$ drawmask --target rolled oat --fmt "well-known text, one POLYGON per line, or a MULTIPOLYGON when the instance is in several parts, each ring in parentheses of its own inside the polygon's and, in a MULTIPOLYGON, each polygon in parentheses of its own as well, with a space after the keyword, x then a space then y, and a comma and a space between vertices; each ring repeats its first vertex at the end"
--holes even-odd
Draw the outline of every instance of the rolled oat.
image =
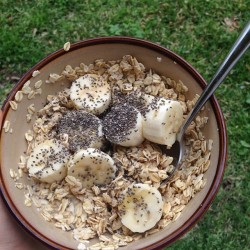
POLYGON ((69 51, 71 45, 70 42, 66 42, 63 47, 63 48, 65 51, 69 51))
POLYGON ((39 89, 41 86, 43 82, 41 81, 43 80, 38 80, 37 83, 36 81, 34 85, 35 89, 39 89))
POLYGON ((32 77, 35 77, 40 74, 40 71, 39 70, 35 70, 32 74, 32 77))
POLYGON ((17 91, 17 93, 15 95, 15 101, 17 102, 21 102, 23 98, 23 94, 22 91, 17 91))
POLYGON ((10 105, 12 109, 13 110, 17 110, 18 106, 18 104, 14 101, 9 101, 10 105))
POLYGON ((5 120, 3 127, 3 128, 6 134, 10 129, 10 121, 6 120, 5 120))

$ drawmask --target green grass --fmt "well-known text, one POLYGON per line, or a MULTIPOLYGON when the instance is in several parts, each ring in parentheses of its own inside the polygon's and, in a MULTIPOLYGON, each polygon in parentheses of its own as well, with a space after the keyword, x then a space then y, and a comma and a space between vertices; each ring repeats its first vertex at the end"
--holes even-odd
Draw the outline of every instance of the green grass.
MULTIPOLYGON (((56 1, 48 0, 31 1, 23 0, 0 0, 0 101, 4 100, 6 95, 16 82, 15 78, 20 77, 32 66, 48 54, 62 47, 66 41, 74 42, 91 37, 115 35, 124 35, 138 37, 157 42, 179 54, 195 67, 207 80, 211 78, 218 65, 224 58, 243 27, 250 18, 249 5, 249 0, 184 0, 171 1, 141 0, 119 1, 113 0, 105 1, 98 0, 72 1, 60 0, 56 1), (237 25, 231 30, 225 23, 225 18, 236 19, 237 25)), ((172 245, 169 249, 177 250, 198 249, 218 249, 228 250, 239 249, 243 250, 250 249, 250 124, 250 54, 249 51, 235 67, 230 75, 215 93, 224 113, 227 125, 229 142, 228 163, 223 182, 219 192, 209 211, 199 223, 184 237, 172 245)))

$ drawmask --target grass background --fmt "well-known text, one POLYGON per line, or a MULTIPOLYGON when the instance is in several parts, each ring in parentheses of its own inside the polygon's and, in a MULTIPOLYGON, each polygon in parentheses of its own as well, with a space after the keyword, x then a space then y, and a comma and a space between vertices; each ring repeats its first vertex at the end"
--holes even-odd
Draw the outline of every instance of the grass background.
MULTIPOLYGON (((0 0, 0 98, 1 104, 9 91, 22 75, 32 66, 48 54, 62 47, 66 41, 74 42, 93 37, 115 35, 124 35, 142 38, 159 43, 179 54, 196 68, 206 80, 210 80, 218 65, 224 58, 242 29, 250 18, 249 6, 250 0, 180 0, 172 1, 140 0, 121 1, 111 0, 105 1, 97 0, 91 1, 67 0, 38 0, 34 1, 22 0, 0 0)), ((173 250, 200 249, 250 249, 250 123, 250 55, 248 51, 217 91, 216 95, 223 110, 227 125, 229 142, 228 163, 223 182, 216 198, 209 210, 203 218, 188 234, 168 248, 173 250)))

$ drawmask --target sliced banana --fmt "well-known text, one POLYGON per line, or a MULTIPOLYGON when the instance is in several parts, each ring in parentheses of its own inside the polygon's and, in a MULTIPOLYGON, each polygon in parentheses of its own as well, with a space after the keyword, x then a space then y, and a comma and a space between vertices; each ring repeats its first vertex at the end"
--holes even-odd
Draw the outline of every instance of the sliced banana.
POLYGON ((105 144, 105 139, 103 135, 102 124, 101 120, 96 116, 90 113, 86 112, 82 110, 76 110, 74 111, 70 111, 65 114, 59 121, 57 127, 57 131, 59 135, 63 135, 67 134, 68 138, 69 148, 71 151, 75 152, 81 149, 91 147, 100 149, 105 144))
POLYGON ((104 112, 108 108, 111 101, 111 90, 110 86, 101 76, 94 74, 87 74, 79 78, 74 81, 70 89, 70 98, 74 104, 77 109, 82 109, 91 113, 96 114, 100 114, 104 112))
POLYGON ((90 148, 81 150, 71 157, 68 163, 68 175, 76 178, 81 180, 83 187, 90 188, 95 185, 106 185, 110 183, 114 179, 116 171, 116 167, 112 158, 107 154, 97 149, 93 148, 90 148))
POLYGON ((54 139, 50 139, 43 142, 37 145, 29 157, 27 163, 27 168, 30 176, 35 178, 43 182, 51 183, 56 181, 60 181, 66 176, 67 172, 67 163, 69 159, 70 154, 67 148, 61 144, 58 140, 54 139))
POLYGON ((142 143, 144 139, 142 131, 142 124, 143 120, 142 116, 138 110, 134 107, 126 103, 125 104, 116 106, 112 108, 110 112, 106 115, 103 121, 103 127, 104 133, 107 139, 112 143, 127 147, 132 146, 137 146, 142 143))
POLYGON ((123 192, 122 196, 122 200, 118 208, 121 219, 122 224, 128 228, 133 232, 137 232, 142 233, 154 227, 160 219, 162 215, 163 209, 163 202, 161 194, 156 188, 146 184, 137 183, 139 184, 132 184, 123 192))
POLYGON ((149 95, 149 104, 145 113, 143 124, 143 135, 146 139, 155 143, 166 145, 170 147, 173 145, 176 139, 176 135, 178 132, 183 121, 183 110, 181 104, 177 101, 172 100, 168 100, 164 98, 158 98, 156 97, 152 99, 149 95))

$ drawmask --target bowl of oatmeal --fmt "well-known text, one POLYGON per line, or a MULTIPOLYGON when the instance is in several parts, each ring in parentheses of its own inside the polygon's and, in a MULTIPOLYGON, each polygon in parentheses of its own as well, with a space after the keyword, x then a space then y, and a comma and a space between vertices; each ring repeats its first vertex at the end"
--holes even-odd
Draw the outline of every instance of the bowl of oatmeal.
POLYGON ((171 244, 192 228, 209 208, 217 192, 224 173, 227 149, 226 130, 222 112, 216 99, 212 97, 188 128, 185 137, 186 152, 181 166, 167 184, 162 184, 173 169, 173 158, 165 153, 163 147, 171 148, 179 128, 199 96, 206 83, 197 71, 182 58, 168 49, 147 41, 125 37, 108 37, 82 41, 72 45, 68 43, 61 49, 46 57, 26 73, 10 93, 2 108, 3 114, 1 137, 1 190, 4 198, 17 219, 32 235, 52 247, 62 249, 158 249, 171 244))

